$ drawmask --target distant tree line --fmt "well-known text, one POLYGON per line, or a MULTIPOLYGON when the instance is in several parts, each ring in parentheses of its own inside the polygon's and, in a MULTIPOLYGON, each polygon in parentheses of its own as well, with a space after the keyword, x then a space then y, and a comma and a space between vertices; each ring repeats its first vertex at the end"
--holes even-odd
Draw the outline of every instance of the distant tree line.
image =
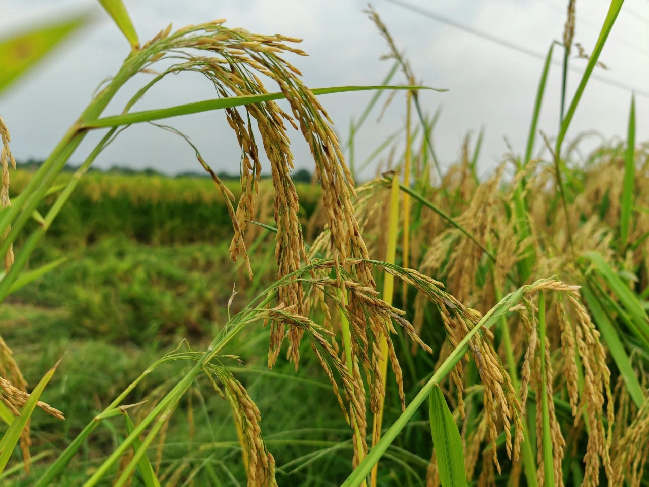
MULTIPOLYGON (((91 167, 89 171, 94 172, 98 172, 127 175, 163 176, 168 177, 165 173, 149 167, 141 169, 116 164, 105 170, 97 167, 91 167)), ((35 170, 39 168, 44 161, 31 158, 25 161, 16 161, 17 168, 28 170, 35 170)), ((292 176, 295 182, 308 183, 312 180, 312 173, 307 169, 302 168, 295 171, 292 176)), ((205 171, 191 170, 177 173, 174 178, 209 178, 210 176, 205 171)), ((232 174, 225 171, 221 171, 216 174, 223 181, 240 179, 239 174, 232 174)), ((62 171, 71 172, 76 171, 78 167, 67 163, 62 171)), ((262 174, 262 179, 270 178, 270 174, 262 174)))

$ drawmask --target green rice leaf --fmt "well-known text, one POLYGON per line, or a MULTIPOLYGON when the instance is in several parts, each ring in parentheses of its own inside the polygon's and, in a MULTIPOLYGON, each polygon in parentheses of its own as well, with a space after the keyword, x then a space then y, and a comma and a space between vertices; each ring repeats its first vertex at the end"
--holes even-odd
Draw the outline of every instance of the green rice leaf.
POLYGON ((23 273, 12 283, 8 293, 12 293, 41 277, 67 260, 67 257, 63 257, 37 268, 23 273))
POLYGON ((7 88, 19 77, 41 60, 62 42, 75 32, 88 21, 88 16, 77 16, 69 17, 49 25, 28 30, 0 41, 0 92, 7 88))
POLYGON ((633 198, 635 171, 634 157, 635 151, 635 102, 632 95, 628 126, 627 147, 625 158, 625 170, 623 182, 623 188, 621 196, 620 236, 621 240, 621 248, 626 248, 633 205, 633 198))
POLYGON ((2 419, 7 425, 11 425, 15 417, 11 410, 4 404, 5 403, 0 401, 0 419, 2 419))
POLYGON ((649 339, 649 319, 638 298, 613 270, 600 254, 596 252, 591 251, 583 253, 582 257, 586 259, 592 263, 595 270, 600 275, 628 313, 630 317, 631 331, 636 335, 638 339, 646 343, 649 339))
POLYGON ((429 416, 432 438, 435 451, 441 483, 443 487, 459 487, 467 485, 464 466, 464 458, 462 441, 455 421, 440 388, 437 386, 431 389, 429 396, 429 416))
MULTIPOLYGON (((86 123, 82 128, 91 128, 110 127, 140 123, 186 115, 247 105, 286 98, 282 92, 245 95, 206 100, 168 108, 136 112, 102 118, 86 123)), ((393 90, 415 90, 428 89, 442 92, 448 90, 431 88, 423 86, 396 86, 380 85, 378 86, 343 86, 311 89, 311 92, 316 95, 347 92, 388 89, 393 90)))
MULTIPOLYGON (((138 466, 146 487, 159 487, 160 484, 155 474, 155 472, 149 459, 145 451, 138 462, 138 466)), ((134 431, 135 427, 126 410, 122 409, 126 425, 126 428, 129 435, 134 431)), ((133 441, 132 445, 134 453, 137 453, 138 449, 142 446, 140 439, 136 437, 133 441)))
POLYGON ((99 0, 99 2, 106 11, 112 18, 118 27, 122 32, 128 41, 132 49, 139 49, 139 42, 137 34, 129 15, 122 1, 120 0, 99 0))
POLYGON ((0 474, 4 471, 8 461, 11 456, 25 426, 29 420, 36 406, 39 399, 47 384, 53 375, 59 362, 46 373, 37 386, 32 392, 22 408, 21 413, 11 424, 0 441, 0 474))
POLYGON ((538 85, 533 114, 527 141, 525 156, 523 163, 523 167, 527 164, 531 158, 532 151, 533 151, 539 116, 545 91, 546 84, 553 53, 553 49, 555 44, 553 41, 547 53, 542 74, 538 85))

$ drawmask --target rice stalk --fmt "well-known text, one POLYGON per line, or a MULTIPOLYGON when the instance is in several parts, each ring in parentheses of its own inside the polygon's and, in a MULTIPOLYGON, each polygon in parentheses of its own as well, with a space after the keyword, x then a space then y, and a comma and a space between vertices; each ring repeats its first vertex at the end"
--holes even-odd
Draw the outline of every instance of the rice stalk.
MULTIPOLYGON (((410 188, 411 154, 412 145, 411 136, 411 102, 412 92, 408 91, 407 95, 406 110, 406 143, 404 165, 404 180, 403 185, 410 188)), ((410 247, 410 201, 408 193, 403 195, 403 220, 402 265, 405 269, 409 267, 410 247)), ((408 287, 406 283, 403 283, 402 290, 402 307, 405 309, 407 305, 407 295, 408 287)), ((409 84, 413 84, 411 79, 409 84)))
MULTIPOLYGON (((389 264, 394 264, 396 259, 396 247, 398 231, 399 207, 399 186, 398 175, 394 174, 392 178, 392 182, 390 194, 387 245, 385 257, 385 262, 389 264)), ((380 439, 385 401, 385 381, 387 377, 388 347, 387 338, 382 338, 380 345, 381 358, 379 363, 380 373, 383 380, 383 393, 381 396, 378 411, 374 416, 372 443, 373 448, 380 439)), ((383 299, 388 305, 392 304, 394 288, 394 277, 390 272, 384 272, 383 299)), ((376 487, 378 468, 378 464, 372 469, 371 478, 371 486, 376 487)))

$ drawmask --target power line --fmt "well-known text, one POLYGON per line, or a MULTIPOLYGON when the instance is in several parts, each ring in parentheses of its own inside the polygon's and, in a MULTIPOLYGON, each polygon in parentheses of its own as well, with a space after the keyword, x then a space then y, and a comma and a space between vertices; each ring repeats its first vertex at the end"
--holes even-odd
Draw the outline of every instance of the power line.
POLYGON ((649 25, 649 18, 648 18, 634 10, 631 9, 627 7, 624 7, 623 11, 630 15, 636 20, 645 24, 645 25, 649 25))
MULTIPOLYGON (((492 35, 488 33, 446 17, 400 0, 384 0, 410 11, 424 16, 453 27, 491 42, 537 59, 545 60, 545 54, 537 52, 506 40, 492 35)), ((649 98, 649 92, 639 89, 627 84, 592 73, 591 78, 611 86, 625 90, 647 98, 649 98)), ((569 70, 582 74, 585 71, 573 66, 569 66, 569 70)), ((561 65, 559 61, 551 60, 554 65, 561 65)))

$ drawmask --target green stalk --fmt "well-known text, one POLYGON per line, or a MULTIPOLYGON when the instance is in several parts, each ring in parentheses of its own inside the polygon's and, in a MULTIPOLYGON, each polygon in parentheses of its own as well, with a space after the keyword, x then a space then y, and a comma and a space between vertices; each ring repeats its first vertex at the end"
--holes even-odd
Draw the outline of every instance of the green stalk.
POLYGON ((560 115, 559 126, 561 126, 565 109, 565 102, 567 85, 568 69, 568 62, 570 46, 564 45, 564 51, 562 67, 561 93, 560 110, 560 115))
MULTIPOLYGON (((407 91, 406 122, 406 145, 404 159, 403 186, 410 189, 410 176, 412 153, 411 114, 411 107, 412 91, 407 91)), ((403 223, 402 246, 402 267, 409 268, 410 240, 410 199, 407 193, 403 196, 403 223)), ((405 311, 407 304, 408 283, 402 282, 402 306, 405 311)), ((426 125, 422 122, 422 128, 426 133, 426 125)))
POLYGON ((541 369, 542 385, 542 403, 543 439, 542 437, 544 463, 545 485, 549 487, 554 487, 555 483, 554 475, 553 454, 548 398, 547 388, 545 356, 546 336, 545 301, 544 292, 540 290, 538 300, 539 324, 539 348, 541 369))
MULTIPOLYGON (((346 364, 350 374, 353 378, 353 371, 354 367, 352 351, 351 334, 350 325, 345 313, 340 312, 341 327, 346 364)), ((352 407, 351 421, 357 440, 357 450, 361 461, 363 458, 363 447, 361 435, 357 425, 356 416, 356 412, 352 407)), ((346 293, 339 290, 339 298, 343 307, 346 306, 346 293)), ((363 479, 362 485, 366 486, 366 481, 363 479)))
MULTIPOLYGON (((146 451, 167 420, 169 416, 173 411, 177 403, 177 399, 175 402, 171 403, 163 414, 162 413, 143 442, 138 447, 135 443, 139 443, 139 438, 133 442, 134 447, 136 450, 133 457, 123 471, 113 487, 122 487, 128 480, 136 465, 141 464, 143 477, 147 478, 146 473, 154 476, 150 480, 151 484, 147 483, 147 487, 151 486, 160 485, 156 478, 151 465, 146 455, 146 451)), ((131 428, 131 433, 135 430, 131 428)))
MULTIPOLYGON (((396 249, 398 229, 399 201, 398 174, 395 174, 392 179, 392 183, 390 197, 390 211, 389 216, 387 241, 385 261, 390 264, 394 264, 396 257, 396 249)), ((382 357, 379 364, 384 389, 382 394, 379 399, 379 408, 377 413, 374 417, 373 428, 373 447, 374 445, 374 440, 380 437, 382 425, 385 400, 387 370, 388 358, 388 348, 387 337, 382 336, 379 344, 382 357)), ((393 300, 394 284, 394 276, 387 271, 384 273, 383 292, 383 299, 387 304, 391 305, 393 300)), ((378 470, 378 464, 372 469, 371 476, 371 487, 376 487, 378 470)))
MULTIPOLYGON (((538 122, 546 86, 548 75, 553 53, 554 43, 552 43, 547 53, 542 73, 537 90, 531 123, 526 146, 525 154, 520 170, 524 169, 527 164, 531 159, 534 145, 538 122)), ((522 179, 514 190, 514 208, 518 237, 519 241, 525 241, 530 235, 530 231, 527 212, 527 206, 523 196, 526 182, 522 179)), ((525 255, 519 262, 518 267, 522 282, 527 281, 534 265, 534 247, 529 244, 525 250, 525 255)))
POLYGON ((425 120, 420 106, 417 92, 413 90, 413 99, 420 123, 423 129, 425 141, 435 166, 438 176, 440 179, 440 186, 448 206, 452 210, 452 204, 447 190, 445 186, 443 176, 437 156, 432 146, 426 126, 425 120))
POLYGON ((484 127, 481 127, 476 144, 473 155, 470 165, 471 171, 474 177, 474 180, 477 185, 479 185, 479 179, 477 173, 477 164, 482 144, 483 140, 484 132, 484 127))

